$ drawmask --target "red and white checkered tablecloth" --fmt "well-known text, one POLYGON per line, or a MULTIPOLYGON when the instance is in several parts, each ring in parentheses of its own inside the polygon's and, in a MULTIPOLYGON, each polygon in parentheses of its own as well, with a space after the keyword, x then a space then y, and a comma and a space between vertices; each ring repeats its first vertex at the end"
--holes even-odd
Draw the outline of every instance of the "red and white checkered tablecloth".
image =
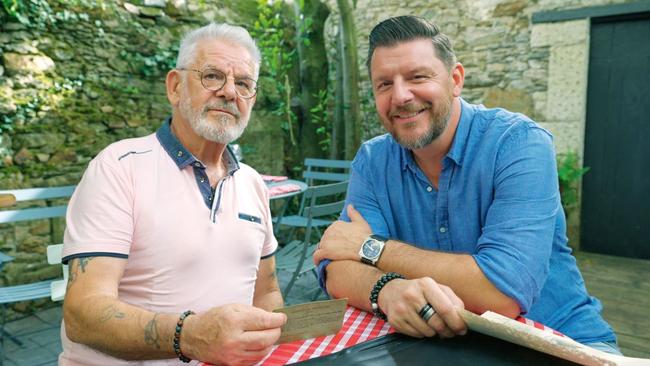
MULTIPOLYGON (((370 313, 348 306, 344 318, 343 326, 337 334, 296 341, 274 346, 272 351, 261 361, 256 365, 261 366, 273 366, 290 364, 321 356, 325 356, 366 341, 395 332, 393 328, 387 323, 370 313)), ((563 334, 539 323, 523 317, 517 317, 517 321, 560 336, 564 336, 563 334)), ((202 363, 198 366, 209 366, 208 364, 202 363)))
POLYGON ((271 197, 291 192, 300 191, 301 187, 295 184, 282 184, 284 185, 280 185, 269 187, 267 188, 269 196, 271 197))
POLYGON ((262 179, 266 182, 279 182, 283 181, 288 180, 288 177, 286 176, 279 176, 267 175, 261 174, 262 179))
POLYGON ((394 332, 394 330, 389 324, 369 313, 353 307, 348 307, 345 314, 342 328, 337 334, 292 342, 279 345, 262 361, 258 365, 272 366, 289 364, 321 356, 325 356, 374 338, 394 332))

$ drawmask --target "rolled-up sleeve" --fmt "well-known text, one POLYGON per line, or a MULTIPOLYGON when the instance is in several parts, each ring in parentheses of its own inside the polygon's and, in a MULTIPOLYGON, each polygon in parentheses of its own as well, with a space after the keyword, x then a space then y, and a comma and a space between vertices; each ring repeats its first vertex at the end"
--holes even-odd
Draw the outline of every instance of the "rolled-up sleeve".
POLYGON ((497 154, 494 181, 494 199, 488 210, 482 232, 478 240, 476 251, 472 256, 485 275, 501 292, 517 301, 523 314, 527 312, 539 296, 549 271, 549 262, 552 249, 557 210, 562 210, 559 195, 555 155, 551 135, 541 128, 528 126, 519 129, 503 139, 497 154))

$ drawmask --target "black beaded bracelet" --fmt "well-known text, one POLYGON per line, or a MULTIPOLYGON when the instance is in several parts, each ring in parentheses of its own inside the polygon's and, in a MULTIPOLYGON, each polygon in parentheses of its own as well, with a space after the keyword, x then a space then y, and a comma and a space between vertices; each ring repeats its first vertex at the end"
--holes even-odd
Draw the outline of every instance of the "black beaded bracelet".
POLYGON ((374 314, 382 320, 387 321, 387 316, 381 310, 378 305, 378 297, 379 293, 384 286, 389 282, 395 279, 405 279, 405 277, 400 274, 394 272, 390 272, 383 275, 376 283, 371 291, 370 296, 370 301, 374 314))
POLYGON ((190 363, 191 359, 185 356, 182 352, 180 348, 180 338, 185 318, 191 315, 196 313, 190 310, 188 310, 182 313, 176 325, 175 330, 173 342, 173 347, 175 352, 177 356, 181 361, 185 363, 190 363))

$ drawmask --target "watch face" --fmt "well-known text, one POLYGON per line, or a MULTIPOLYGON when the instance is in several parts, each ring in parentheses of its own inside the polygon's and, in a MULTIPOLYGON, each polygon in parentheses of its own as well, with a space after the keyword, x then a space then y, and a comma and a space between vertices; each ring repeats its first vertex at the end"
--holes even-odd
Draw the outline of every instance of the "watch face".
POLYGON ((373 258, 379 255, 380 253, 381 248, 381 244, 379 241, 371 239, 372 240, 367 240, 363 245, 363 253, 364 257, 369 258, 373 258))

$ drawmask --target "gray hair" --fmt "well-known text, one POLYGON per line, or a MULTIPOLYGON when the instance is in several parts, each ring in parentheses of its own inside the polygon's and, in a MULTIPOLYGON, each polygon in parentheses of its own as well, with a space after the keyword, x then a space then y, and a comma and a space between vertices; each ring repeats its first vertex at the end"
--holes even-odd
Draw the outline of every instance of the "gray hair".
POLYGON ((242 27, 223 23, 217 23, 211 22, 210 24, 194 30, 186 34, 183 38, 180 44, 176 65, 177 68, 187 67, 193 62, 196 55, 196 47, 199 41, 205 39, 214 39, 227 41, 241 46, 248 50, 252 58, 256 65, 255 70, 255 78, 258 77, 261 58, 260 52, 255 42, 250 35, 247 30, 242 27))

